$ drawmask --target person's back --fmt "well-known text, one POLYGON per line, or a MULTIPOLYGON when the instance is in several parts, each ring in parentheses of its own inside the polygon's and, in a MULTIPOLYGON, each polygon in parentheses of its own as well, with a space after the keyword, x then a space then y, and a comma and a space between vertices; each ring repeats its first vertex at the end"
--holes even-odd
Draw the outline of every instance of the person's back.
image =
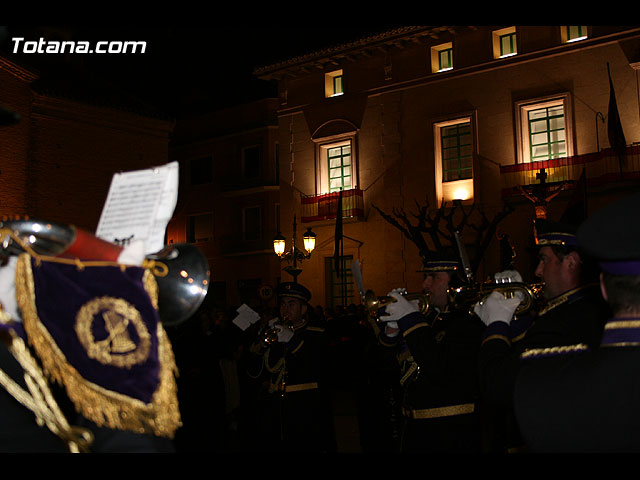
POLYGON ((604 344, 599 350, 580 355, 558 369, 557 358, 531 360, 535 365, 525 363, 521 369, 516 386, 514 400, 516 417, 526 444, 531 452, 640 452, 640 348, 628 346, 608 346, 604 344))
POLYGON ((640 208, 640 194, 636 194, 604 207, 593 215, 580 226, 577 233, 578 241, 582 248, 598 259, 601 270, 600 285, 602 295, 611 308, 611 318, 606 322, 599 348, 588 347, 578 354, 565 349, 532 351, 525 354, 525 361, 516 381, 514 407, 522 435, 531 450, 541 452, 627 452, 640 450, 640 245, 637 240, 640 229, 630 220, 640 208))

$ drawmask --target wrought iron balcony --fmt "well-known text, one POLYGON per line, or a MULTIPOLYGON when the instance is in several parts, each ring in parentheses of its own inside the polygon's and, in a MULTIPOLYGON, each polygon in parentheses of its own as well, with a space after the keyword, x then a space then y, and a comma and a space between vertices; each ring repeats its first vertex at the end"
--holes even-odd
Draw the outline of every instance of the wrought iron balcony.
MULTIPOLYGON (((336 219, 339 192, 333 192, 319 195, 303 196, 301 200, 302 211, 301 214, 301 223, 306 223, 318 221, 336 219)), ((342 218, 359 217, 364 217, 363 196, 363 191, 357 188, 348 190, 342 191, 342 218)))
POLYGON ((535 185, 543 182, 551 184, 578 180, 583 170, 586 169, 587 186, 595 187, 621 180, 640 180, 640 145, 633 145, 626 148, 626 155, 621 167, 618 158, 611 148, 597 152, 549 160, 500 166, 500 172, 502 183, 502 198, 523 194, 519 186, 535 185))

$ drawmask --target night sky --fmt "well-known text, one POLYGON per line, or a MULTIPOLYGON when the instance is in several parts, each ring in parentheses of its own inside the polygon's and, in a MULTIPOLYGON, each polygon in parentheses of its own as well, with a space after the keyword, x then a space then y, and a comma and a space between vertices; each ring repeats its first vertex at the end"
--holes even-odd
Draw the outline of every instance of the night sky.
MULTIPOLYGON (((114 96, 116 91, 128 93, 145 104, 174 117, 238 104, 277 93, 274 84, 256 78, 252 73, 255 68, 275 63, 393 28, 389 26, 365 26, 346 28, 309 27, 299 28, 275 26, 268 28, 258 28, 250 26, 174 27, 151 28, 147 27, 52 27, 4 26, 0 41, 0 53, 22 65, 35 67, 57 89, 66 88, 79 97, 84 90, 114 96), (14 37, 22 36, 27 41, 36 41, 46 32, 62 30, 73 40, 94 42, 99 40, 116 41, 135 40, 148 42, 145 54, 75 54, 71 57, 53 54, 13 54, 14 37)), ((52 35, 46 39, 57 39, 52 35)))

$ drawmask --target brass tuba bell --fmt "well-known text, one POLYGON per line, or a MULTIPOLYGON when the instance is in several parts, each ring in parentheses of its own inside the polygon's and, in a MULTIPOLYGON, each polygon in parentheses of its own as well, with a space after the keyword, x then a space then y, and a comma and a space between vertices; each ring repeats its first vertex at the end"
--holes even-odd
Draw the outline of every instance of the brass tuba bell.
MULTIPOLYGON (((148 267, 155 276, 158 287, 158 313, 164 326, 174 326, 188 319, 202 303, 207 293, 210 276, 208 261, 196 246, 184 243, 168 245, 157 253, 146 256, 145 260, 152 267, 148 267)), ((72 226, 35 219, 21 218, 0 220, 0 255, 18 255, 28 249, 39 255, 72 258, 89 261, 96 260, 116 261, 123 247, 96 237, 90 233, 72 226)))
POLYGON ((163 325, 172 326, 182 323, 195 313, 203 301, 207 293, 210 276, 208 261, 200 249, 194 245, 186 243, 180 243, 167 246, 159 252, 147 256, 146 258, 166 265, 167 270, 165 275, 156 275, 156 282, 158 286, 158 311, 163 325))

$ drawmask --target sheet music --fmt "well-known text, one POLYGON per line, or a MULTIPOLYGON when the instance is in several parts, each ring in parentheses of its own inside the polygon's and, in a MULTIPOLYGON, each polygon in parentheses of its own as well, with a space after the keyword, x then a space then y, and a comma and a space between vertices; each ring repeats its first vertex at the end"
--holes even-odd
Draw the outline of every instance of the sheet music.
POLYGON ((239 314, 232 320, 232 324, 233 323, 244 331, 260 319, 260 315, 252 309, 245 304, 243 304, 236 310, 239 314))
POLYGON ((177 202, 178 188, 178 163, 174 161, 165 165, 147 169, 118 173, 113 176, 95 236, 107 241, 124 245, 131 241, 140 240, 144 241, 144 253, 149 254, 157 252, 164 248, 164 240, 166 228, 173 214, 177 202))

